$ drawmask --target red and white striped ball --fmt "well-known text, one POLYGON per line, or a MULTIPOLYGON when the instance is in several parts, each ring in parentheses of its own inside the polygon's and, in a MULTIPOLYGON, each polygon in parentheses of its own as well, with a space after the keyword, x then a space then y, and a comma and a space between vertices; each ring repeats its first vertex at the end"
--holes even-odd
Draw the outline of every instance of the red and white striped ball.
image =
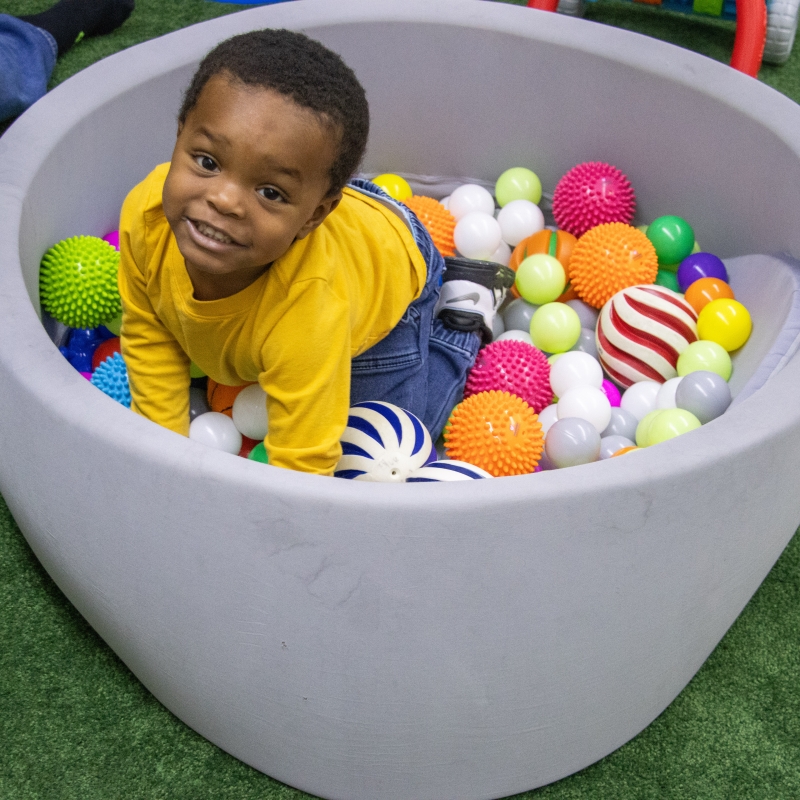
POLYGON ((688 345, 697 340, 697 314, 682 295, 659 285, 639 285, 623 289, 612 296, 601 309, 596 328, 596 339, 599 358, 609 377, 623 388, 642 380, 663 382, 677 375, 676 365, 679 356, 688 345))

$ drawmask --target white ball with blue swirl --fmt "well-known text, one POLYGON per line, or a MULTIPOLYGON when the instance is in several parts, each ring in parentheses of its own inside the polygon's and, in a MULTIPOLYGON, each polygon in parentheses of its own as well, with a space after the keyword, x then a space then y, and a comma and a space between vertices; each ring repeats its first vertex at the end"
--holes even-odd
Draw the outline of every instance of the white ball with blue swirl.
POLYGON ((445 482, 473 480, 493 477, 489 472, 466 462, 455 460, 443 460, 430 463, 411 473, 406 480, 407 483, 436 482, 445 482))
POLYGON ((349 411, 347 426, 341 438, 342 456, 334 471, 335 477, 374 482, 404 482, 409 475, 435 457, 430 434, 416 416, 392 404, 378 401, 367 401, 354 405, 349 411))

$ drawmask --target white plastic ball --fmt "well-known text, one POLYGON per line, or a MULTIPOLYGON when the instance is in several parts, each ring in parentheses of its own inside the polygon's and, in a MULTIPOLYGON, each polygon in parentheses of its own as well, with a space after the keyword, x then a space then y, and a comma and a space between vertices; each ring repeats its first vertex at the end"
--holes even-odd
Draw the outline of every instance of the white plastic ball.
POLYGON ((499 223, 491 215, 478 211, 474 211, 461 218, 457 223, 454 230, 454 240, 456 248, 463 257, 470 259, 488 260, 498 247, 501 241, 501 231, 499 223))
POLYGON ((661 387, 657 395, 656 402, 656 408, 661 409, 676 408, 676 403, 675 398, 678 385, 683 379, 681 376, 667 380, 661 387))
POLYGON ((242 435, 255 440, 263 440, 267 433, 268 426, 267 419, 266 403, 267 395, 257 383, 244 388, 235 398, 232 408, 232 417, 234 424, 242 435))
POLYGON ((498 215, 497 220, 501 228, 503 241, 514 247, 524 239, 544 229, 545 224, 544 215, 540 208, 529 200, 519 199, 510 202, 501 209, 498 215))
POLYGON ((538 420, 542 427, 542 432, 545 437, 547 433, 552 425, 558 420, 557 405, 554 403, 545 407, 538 415, 538 420))
POLYGON ((481 212, 493 217, 495 209, 495 203, 492 194, 482 186, 475 184, 464 184, 453 191, 449 198, 447 208, 457 221, 469 214, 475 212, 481 212))
POLYGON ((611 405, 605 393, 600 389, 593 386, 581 385, 567 390, 559 399, 557 405, 558 418, 563 419, 571 417, 578 417, 591 423, 599 434, 608 426, 611 416, 611 405))
POLYGON ((631 413, 639 421, 650 412, 656 409, 657 396, 662 384, 654 381, 640 381, 633 384, 624 391, 621 398, 620 407, 631 413))
POLYGON ((525 331, 512 329, 506 331, 495 339, 498 341, 505 340, 513 340, 522 341, 527 343, 533 345, 532 339, 529 333, 525 331))
POLYGON ((447 196, 439 200, 440 204, 446 209, 449 210, 450 195, 447 196))
POLYGON ((573 388, 581 386, 591 386, 599 389, 603 380, 603 372, 599 361, 588 354, 580 351, 570 351, 562 354, 551 367, 550 374, 550 381, 552 390, 557 397, 563 397, 566 392, 573 388))
POLYGON ((238 454, 242 446, 242 435, 236 428, 231 418, 224 414, 211 411, 196 417, 190 424, 189 439, 221 451, 233 454, 238 454))
POLYGON ((508 244, 501 240, 501 241, 497 248, 488 260, 500 264, 504 266, 508 266, 510 262, 512 251, 508 244))

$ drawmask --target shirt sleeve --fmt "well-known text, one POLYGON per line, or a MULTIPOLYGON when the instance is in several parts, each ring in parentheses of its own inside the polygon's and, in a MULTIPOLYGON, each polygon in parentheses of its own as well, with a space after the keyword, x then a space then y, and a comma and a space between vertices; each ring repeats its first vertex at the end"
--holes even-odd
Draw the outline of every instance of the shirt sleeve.
POLYGON ((270 334, 262 351, 264 370, 258 380, 267 395, 268 433, 265 442, 270 465, 330 476, 341 455, 340 438, 346 426, 350 400, 351 340, 349 304, 335 294, 323 279, 312 279, 291 286, 287 310, 270 334))
POLYGON ((141 185, 131 192, 123 205, 120 226, 120 247, 119 288, 123 307, 121 337, 121 348, 126 365, 132 398, 131 410, 165 427, 187 436, 189 429, 189 411, 190 361, 175 338, 165 327, 156 313, 146 290, 146 268, 147 250, 144 227, 141 185))

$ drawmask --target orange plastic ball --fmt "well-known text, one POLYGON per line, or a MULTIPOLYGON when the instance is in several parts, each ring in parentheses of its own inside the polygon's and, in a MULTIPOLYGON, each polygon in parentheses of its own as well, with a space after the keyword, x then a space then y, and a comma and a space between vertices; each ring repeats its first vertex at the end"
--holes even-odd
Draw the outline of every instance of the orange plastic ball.
POLYGON ((627 446, 629 447, 624 447, 618 450, 610 456, 612 458, 634 451, 641 449, 640 447, 634 446, 627 446))
POLYGON ((430 235, 433 242, 443 257, 450 257, 455 256, 455 246, 453 234, 456 222, 454 216, 438 201, 429 197, 415 195, 405 200, 404 204, 415 213, 430 235))
MULTIPOLYGON (((572 252, 577 240, 575 236, 563 230, 552 231, 548 229, 544 229, 522 240, 513 251, 508 265, 512 270, 516 271, 522 261, 530 255, 539 254, 546 254, 555 257, 561 264, 565 271, 568 282, 570 278, 569 267, 572 252)), ((510 292, 516 297, 520 296, 515 285, 510 292)))
POLYGON ((595 308, 600 308, 617 292, 631 286, 654 283, 658 272, 658 261, 655 249, 645 234, 636 228, 621 222, 612 222, 595 226, 579 238, 573 250, 570 262, 570 282, 578 297, 595 308))
POLYGON ((698 314, 710 302, 714 300, 723 298, 730 299, 735 299, 735 295, 729 284, 718 278, 712 277, 705 277, 694 281, 687 289, 685 293, 685 299, 694 309, 698 314))
POLYGON ((230 386, 218 383, 209 378, 207 384, 207 399, 211 410, 232 417, 232 409, 235 398, 246 386, 230 386))
POLYGON ((444 431, 445 450, 451 459, 464 461, 482 468, 496 477, 532 473, 539 461, 543 450, 544 437, 541 425, 535 412, 524 400, 508 392, 488 391, 473 395, 466 399, 453 410, 444 431))

